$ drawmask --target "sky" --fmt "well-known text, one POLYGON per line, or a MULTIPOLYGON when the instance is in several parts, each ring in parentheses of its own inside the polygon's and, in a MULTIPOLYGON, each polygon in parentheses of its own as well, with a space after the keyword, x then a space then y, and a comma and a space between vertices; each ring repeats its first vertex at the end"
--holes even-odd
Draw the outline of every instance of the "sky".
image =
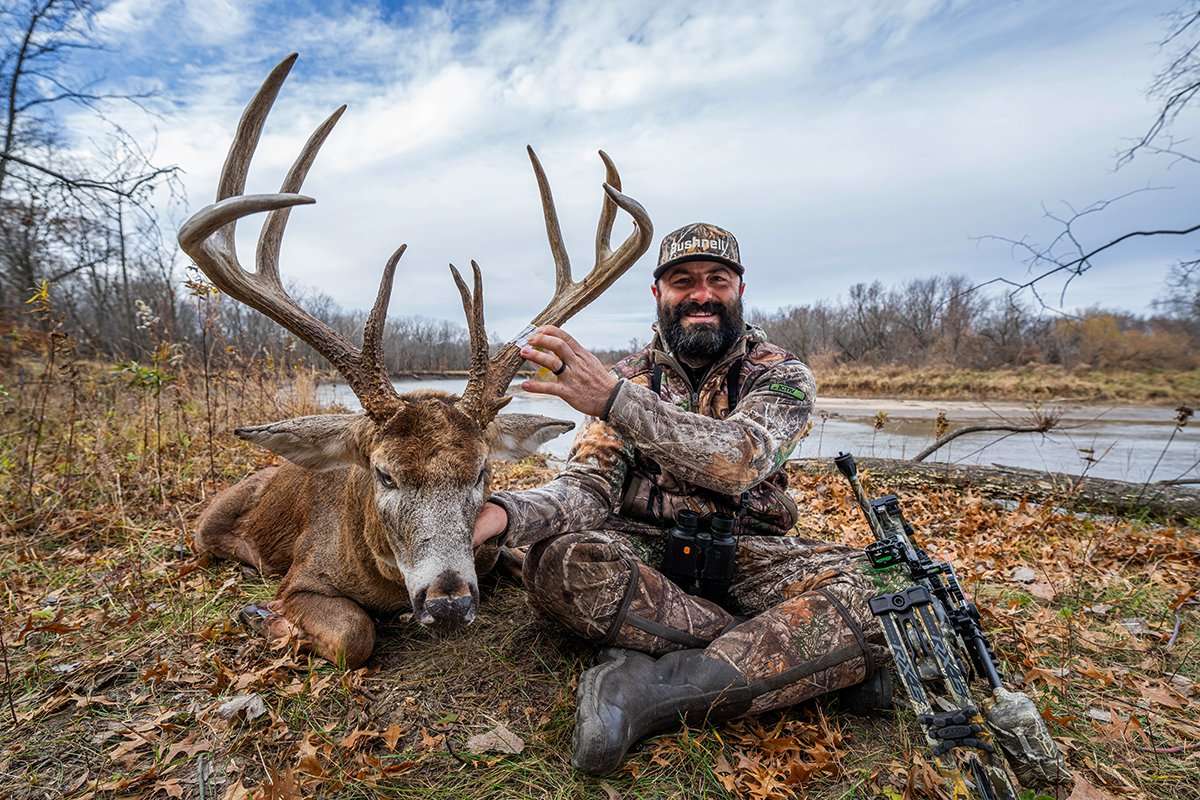
MULTIPOLYGON (((1044 213, 1068 214, 1095 201, 1146 188, 1079 224, 1081 241, 1099 244, 1127 230, 1195 225, 1200 173, 1162 157, 1143 156, 1116 170, 1116 152, 1146 130, 1156 110, 1145 91, 1165 56, 1159 47, 1173 3, 1098 1, 1092 3, 943 0, 730 3, 701 1, 371 3, 232 0, 116 0, 96 20, 107 51, 90 56, 87 68, 115 89, 157 92, 153 116, 122 105, 108 112, 152 148, 156 162, 182 167, 188 207, 163 223, 170 228, 214 198, 217 177, 241 110, 273 66, 293 50, 301 55, 280 95, 249 174, 248 193, 273 192, 308 135, 338 104, 350 106, 311 170, 303 192, 318 201, 293 213, 280 259, 285 279, 326 293, 348 309, 369 307, 385 260, 401 242, 410 245, 397 274, 392 312, 461 321, 462 310, 446 265, 478 260, 483 271, 488 329, 502 340, 513 338, 551 297, 554 273, 526 144, 535 147, 548 173, 577 279, 591 267, 604 170, 596 151, 604 148, 620 169, 625 192, 647 207, 655 227, 655 245, 612 288, 565 326, 587 345, 611 347, 646 339, 655 311, 649 288, 659 237, 688 222, 707 221, 732 230, 742 247, 748 307, 769 310, 845 296, 851 284, 958 273, 980 282, 998 277, 1020 280, 1028 271, 1010 247, 988 236, 1047 241, 1059 229, 1044 213)), ((1200 240, 1138 241, 1101 258, 1066 294, 1065 308, 1108 307, 1147 313, 1172 261, 1192 255, 1200 240)), ((243 223, 238 236, 244 264, 251 261, 258 224, 243 223)), ((84 155, 95 123, 82 116, 70 124, 84 155)), ((612 235, 616 245, 631 229, 623 216, 612 235)), ((1173 132, 1182 139, 1195 124, 1185 115, 1173 132)))

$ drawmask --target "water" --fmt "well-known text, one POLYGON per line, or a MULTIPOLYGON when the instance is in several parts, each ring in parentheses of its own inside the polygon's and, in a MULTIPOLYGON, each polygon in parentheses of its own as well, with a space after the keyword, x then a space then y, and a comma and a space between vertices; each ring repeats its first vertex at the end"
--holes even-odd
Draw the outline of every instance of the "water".
MULTIPOLYGON (((1155 465, 1175 427, 1173 409, 1147 406, 1063 405, 1061 429, 1047 435, 987 433, 965 435, 938 451, 926 461, 989 465, 994 464, 1077 474, 1139 482, 1152 475, 1155 480, 1200 476, 1200 421, 1180 429, 1155 470, 1155 465)), ((863 457, 910 458, 933 441, 934 421, 939 410, 945 411, 952 428, 1005 419, 1020 425, 1029 413, 1020 403, 836 398, 818 398, 811 431, 793 457, 831 457, 841 450, 863 457), (875 432, 872 421, 880 410, 889 416, 882 429, 875 432)), ((540 414, 581 424, 583 416, 557 398, 523 392, 514 386, 514 398, 505 411, 540 414)), ((394 384, 400 393, 421 389, 436 389, 461 394, 466 379, 397 380, 394 384)), ((326 384, 318 390, 321 403, 337 402, 351 409, 360 408, 356 398, 345 384, 326 384)), ((558 458, 566 458, 574 434, 568 434, 545 444, 541 450, 558 458)))

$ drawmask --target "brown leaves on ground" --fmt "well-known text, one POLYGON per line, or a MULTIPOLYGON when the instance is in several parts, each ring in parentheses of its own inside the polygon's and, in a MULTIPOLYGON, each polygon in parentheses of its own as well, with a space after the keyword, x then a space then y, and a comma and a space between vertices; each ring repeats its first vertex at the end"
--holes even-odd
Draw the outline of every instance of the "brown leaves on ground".
MULTIPOLYGON (((235 621, 243 604, 268 602, 278 585, 237 565, 193 556, 190 529, 207 497, 272 460, 227 433, 239 421, 284 418, 296 410, 269 376, 249 381, 242 372, 215 377, 210 397, 215 435, 210 468, 204 386, 186 374, 163 392, 159 439, 150 398, 128 393, 99 370, 68 391, 53 385, 44 405, 43 442, 31 488, 23 471, 0 470, 0 578, 7 667, 0 711, 0 797, 198 797, 200 775, 209 799, 396 794, 400 786, 443 796, 528 795, 839 797, 854 794, 907 798, 934 793, 915 725, 904 713, 866 723, 843 715, 823 716, 818 706, 655 740, 633 752, 628 772, 598 785, 573 773, 568 764, 574 680, 589 651, 528 610, 518 588, 505 586, 486 595, 480 621, 460 638, 437 638, 400 623, 382 623, 370 669, 348 672, 287 650, 274 651, 235 621), (525 744, 522 752, 463 758, 468 738, 502 724, 525 744), (260 698, 262 709, 221 718, 220 706, 239 696, 260 698)), ((1199 636, 1200 536, 1195 529, 1067 515, 1041 505, 1000 506, 981 495, 936 489, 901 494, 907 515, 930 552, 951 561, 981 608, 1008 677, 1033 695, 1079 776, 1075 799, 1200 796, 1199 636)), ((831 540, 863 546, 870 538, 841 479, 793 475, 794 492, 808 525, 831 540)), ((496 488, 532 488, 553 476, 543 460, 497 467, 496 488)), ((24 421, 34 387, 4 375, 0 384, 25 388, 0 404, 24 421)), ((0 437, 0 463, 24 463, 20 437, 0 437)))
POLYGON ((800 796, 804 787, 818 777, 832 780, 841 774, 845 740, 839 728, 817 707, 802 719, 783 717, 768 728, 758 719, 739 720, 725 727, 720 735, 729 747, 715 759, 714 770, 721 785, 734 795, 752 800, 773 800, 800 796))

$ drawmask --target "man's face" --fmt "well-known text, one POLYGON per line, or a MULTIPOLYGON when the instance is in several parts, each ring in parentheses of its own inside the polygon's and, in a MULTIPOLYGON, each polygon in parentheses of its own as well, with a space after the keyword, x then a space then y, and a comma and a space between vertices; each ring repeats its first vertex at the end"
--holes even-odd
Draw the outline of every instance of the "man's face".
POLYGON ((719 261, 688 261, 672 267, 651 288, 657 301, 659 329, 668 347, 676 354, 691 361, 704 362, 717 358, 740 336, 744 327, 741 301, 744 285, 735 271, 719 261))

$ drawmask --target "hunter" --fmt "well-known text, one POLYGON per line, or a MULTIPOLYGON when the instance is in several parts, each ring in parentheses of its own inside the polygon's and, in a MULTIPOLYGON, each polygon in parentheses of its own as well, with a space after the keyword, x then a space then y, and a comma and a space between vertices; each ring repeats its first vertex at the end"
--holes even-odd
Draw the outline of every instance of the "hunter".
POLYGON ((805 432, 816 392, 813 374, 797 357, 767 342, 762 331, 743 322, 744 269, 734 235, 714 225, 695 222, 663 238, 651 288, 659 318, 651 344, 609 369, 561 328, 543 325, 530 337, 521 356, 555 373, 556 381, 525 381, 523 389, 557 396, 590 418, 574 443, 565 469, 549 484, 533 490, 495 493, 482 508, 475 527, 475 545, 499 536, 502 546, 524 554, 521 572, 532 606, 586 639, 606 647, 579 681, 572 764, 584 772, 602 775, 619 767, 633 743, 686 721, 717 721, 791 705, 834 690, 855 686, 848 704, 884 706, 891 698, 883 649, 865 600, 875 592, 852 561, 858 550, 790 535, 798 517, 783 466, 805 432), (681 509, 735 516, 736 572, 723 604, 689 594, 661 574, 666 532, 681 509))

